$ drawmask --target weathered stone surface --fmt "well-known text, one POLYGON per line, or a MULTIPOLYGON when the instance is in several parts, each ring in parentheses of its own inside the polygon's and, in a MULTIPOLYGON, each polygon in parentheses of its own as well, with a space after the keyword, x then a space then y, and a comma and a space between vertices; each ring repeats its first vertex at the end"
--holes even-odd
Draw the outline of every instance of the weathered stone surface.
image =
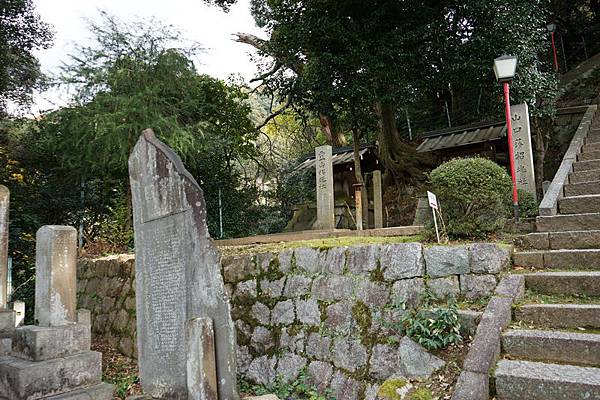
POLYGON ((326 300, 326 301, 347 299, 352 295, 354 287, 354 282, 350 277, 344 276, 330 275, 332 276, 319 276, 313 281, 312 292, 312 296, 319 300, 326 300))
POLYGON ((236 354, 237 360, 238 372, 244 374, 246 373, 250 364, 252 360, 252 357, 249 350, 247 346, 238 346, 236 354))
POLYGON ((258 271, 256 266, 254 257, 250 255, 244 254, 242 255, 237 255, 223 258, 222 263, 223 275, 225 280, 232 283, 248 279, 255 275, 258 271))
POLYGON ((600 369, 596 368, 551 364, 523 361, 501 360, 498 364, 495 374, 495 386, 499 400, 523 399, 532 400, 546 400, 550 399, 581 400, 600 398, 600 369))
POLYGON ((277 361, 276 357, 269 357, 265 355, 253 360, 248 368, 246 375, 247 379, 251 382, 256 384, 265 385, 272 385, 276 378, 276 372, 275 368, 277 361))
POLYGON ((322 361, 330 361, 331 359, 330 346, 331 348, 331 340, 329 337, 323 336, 317 333, 311 333, 308 338, 306 348, 306 352, 309 356, 322 361))
POLYGON ((332 152, 332 147, 328 145, 315 148, 316 170, 317 214, 317 220, 314 228, 322 230, 331 230, 335 229, 335 209, 334 196, 333 175, 332 152))
POLYGON ((420 303, 421 297, 425 290, 424 278, 414 278, 410 279, 400 280, 394 283, 392 289, 392 301, 397 304, 403 302, 409 307, 416 307, 420 303))
POLYGON ((279 268, 282 273, 286 273, 292 270, 292 259, 294 255, 294 251, 292 249, 288 249, 283 251, 278 254, 279 268))
POLYGON ((242 301, 247 301, 256 298, 257 294, 257 285, 256 280, 247 280, 249 281, 244 281, 237 284, 235 292, 236 298, 242 301))
POLYGON ((288 350, 295 353, 303 353, 304 351, 305 333, 302 331, 292 334, 288 333, 288 328, 283 328, 281 332, 279 348, 281 350, 288 350))
POLYGON ((292 298, 300 297, 310 293, 311 283, 312 285, 312 280, 308 277, 301 275, 288 275, 287 278, 285 287, 284 292, 285 297, 292 298))
POLYGON ((565 250, 553 250, 549 251, 544 254, 544 268, 561 269, 571 269, 575 268, 592 269, 596 269, 600 268, 600 249, 569 249, 565 250))
POLYGON ((503 278, 502 278, 495 290, 496 295, 508 297, 512 299, 515 303, 519 301, 523 298, 525 290, 525 279, 523 275, 509 275, 503 278))
POLYGON ((460 291, 459 278, 456 276, 451 276, 449 277, 430 279, 427 283, 429 289, 436 299, 444 299, 450 296, 454 296, 456 299, 460 295, 460 291))
POLYGON ((307 361, 306 359, 298 355, 291 353, 285 353, 280 357, 278 362, 276 371, 276 375, 282 379, 282 381, 286 383, 294 381, 299 375, 302 370, 306 365, 307 361))
POLYGON ((212 320, 205 318, 195 318, 187 321, 185 326, 186 332, 186 342, 187 354, 186 371, 188 395, 188 399, 209 400, 214 400, 218 398, 218 387, 214 344, 215 340, 212 320))
POLYGON ((398 352, 400 360, 400 364, 399 368, 402 376, 410 379, 419 378, 427 378, 434 372, 444 366, 445 362, 437 357, 427 352, 426 349, 412 340, 406 335, 400 342, 398 352))
POLYGON ((36 361, 42 361, 62 357, 80 352, 89 350, 91 342, 90 326, 81 324, 73 324, 57 327, 26 326, 18 328, 15 332, 14 351, 16 356, 26 359, 36 361))
POLYGON ((359 369, 365 366, 368 358, 366 349, 360 342, 359 340, 348 339, 344 338, 339 338, 334 340, 332 355, 333 353, 333 362, 336 367, 344 369, 350 372, 354 372, 359 369))
POLYGON ((374 270, 377 268, 378 261, 380 253, 380 245, 370 245, 366 246, 352 246, 347 249, 347 263, 348 271, 353 274, 364 274, 374 270))
POLYGON ((300 270, 307 273, 319 273, 319 250, 312 248, 298 248, 300 249, 295 249, 294 253, 296 262, 296 267, 300 270))
POLYGON ((390 281, 423 276, 425 269, 423 255, 423 249, 420 243, 404 243, 399 244, 389 244, 381 246, 380 263, 383 274, 385 280, 390 281))
POLYGON ((317 390, 322 393, 328 388, 333 372, 333 368, 331 364, 319 361, 314 361, 309 364, 307 372, 308 378, 308 383, 316 387, 317 390))
POLYGON ((536 227, 539 232, 555 232, 593 230, 598 230, 598 226, 600 226, 600 213, 591 213, 593 214, 558 215, 543 217, 541 216, 536 218, 536 227))
POLYGON ((482 321, 487 320, 491 321, 492 326, 496 327, 500 331, 504 330, 510 324, 512 315, 512 298, 493 296, 488 303, 482 317, 482 321))
POLYGON ((456 384, 451 400, 489 400, 489 378, 488 374, 470 372, 468 371, 463 371, 460 375, 456 384))
POLYGON ((16 323, 16 313, 14 310, 6 309, 0 309, 0 333, 7 333, 11 334, 14 332, 16 323))
POLYGON ((522 306, 515 310, 515 317, 517 320, 543 327, 566 328, 573 328, 584 327, 596 329, 600 327, 600 305, 559 304, 533 304, 522 306))
POLYGON ((346 247, 335 247, 325 251, 321 251, 319 257, 319 271, 325 274, 342 274, 344 270, 346 261, 346 247))
POLYGON ((271 313, 269 308, 262 303, 258 302, 252 306, 251 311, 251 316, 257 320, 260 324, 267 325, 270 323, 271 317, 271 313))
POLYGON ((380 170, 375 170, 372 175, 373 181, 373 188, 374 210, 374 226, 377 230, 377 228, 383 228, 383 207, 382 184, 382 174, 380 170))
POLYGON ((399 355, 397 349, 389 345, 377 344, 373 348, 369 363, 370 365, 369 372, 371 378, 379 380, 385 380, 394 374, 397 370, 399 362, 399 355))
POLYGON ((593 195, 587 195, 571 197, 566 197, 559 200, 559 209, 561 214, 576 214, 587 213, 600 212, 600 195, 595 194, 593 195))
MULTIPOLYGON (((238 400, 239 395, 237 391, 235 330, 222 277, 218 251, 210 238, 206 222, 206 209, 202 191, 194 179, 185 168, 179 157, 167 146, 156 138, 151 130, 145 130, 135 146, 129 160, 129 171, 133 205, 136 261, 137 330, 140 377, 144 392, 152 396, 187 396, 186 380, 185 321, 200 316, 212 319, 214 323, 215 349, 220 400, 238 400)), ((256 269, 254 258, 246 264, 256 269)))
POLYGON ((554 294, 573 295, 578 296, 582 295, 589 296, 600 296, 600 272, 596 271, 591 271, 587 272, 557 272, 530 274, 524 276, 528 288, 534 290, 539 293, 552 295, 554 294))
MULTIPOLYGON (((86 326, 91 326, 91 314, 90 310, 84 309, 77 309, 76 314, 76 320, 77 324, 88 325, 86 326)), ((18 303, 22 303, 23 304, 19 306, 19 309, 22 309, 23 319, 24 317, 25 304, 21 302, 18 303)), ((15 302, 15 311, 16 309, 16 304, 17 302, 15 302)), ((19 314, 17 310, 17 315, 19 314)), ((20 325, 18 322, 16 323, 20 325)))
POLYGON ((319 306, 316 300, 312 299, 306 300, 296 300, 296 309, 297 319, 302 323, 310 325, 319 325, 321 321, 321 316, 319 306))
POLYGON ((529 251, 527 252, 515 252, 513 256, 513 262, 515 266, 527 267, 542 268, 544 267, 544 262, 543 253, 539 251, 529 251))
POLYGON ((519 248, 523 250, 537 250, 535 249, 544 250, 550 248, 549 232, 543 232, 541 233, 531 233, 526 235, 522 235, 518 237, 514 240, 515 245, 519 248))
POLYGON ((7 307, 7 287, 8 265, 8 242, 9 238, 8 234, 9 222, 9 213, 10 193, 8 188, 4 185, 0 185, 0 309, 7 307))
POLYGON ((592 160, 588 161, 578 161, 573 164, 573 171, 575 172, 586 171, 595 170, 599 170, 600 168, 600 160, 592 160))
POLYGON ((461 293, 466 299, 471 300, 479 299, 491 295, 496 287, 496 277, 493 275, 460 275, 460 289, 461 293))
POLYGON ((502 345, 504 352, 516 358, 537 361, 564 363, 583 365, 596 366, 600 365, 600 335, 594 334, 554 331, 530 330, 510 330, 502 335, 502 345))
POLYGON ((349 334, 355 326, 355 321, 352 312, 352 303, 346 302, 340 302, 327 307, 327 317, 325 323, 326 327, 337 333, 345 334, 349 334))
POLYGON ((334 373, 331 383, 332 396, 337 399, 352 400, 358 400, 361 387, 361 383, 352 378, 346 376, 342 372, 338 371, 334 373))
POLYGON ((264 353, 273 347, 275 343, 273 337, 271 333, 267 328, 261 326, 257 326, 254 330, 252 334, 251 341, 251 345, 256 351, 260 353, 264 353))
POLYGON ((583 171, 571 173, 569 176, 569 180, 570 184, 585 183, 597 180, 598 178, 599 171, 597 170, 593 170, 589 171, 583 171))
POLYGON ((0 398, 17 399, 35 399, 46 396, 60 394, 79 387, 99 384, 101 376, 101 353, 88 351, 61 358, 36 362, 13 357, 5 357, 0 360, 0 398))
POLYGON ((600 230, 591 230, 587 231, 553 232, 549 233, 549 244, 550 248, 555 250, 560 249, 593 249, 598 248, 600 241, 600 230))
POLYGON ((46 399, 53 400, 109 400, 113 399, 114 387, 113 385, 106 383, 101 383, 96 385, 95 385, 70 391, 66 393, 61 394, 49 397, 46 399))
POLYGON ((271 253, 260 253, 256 255, 256 265, 258 269, 262 272, 268 271, 272 261, 273 261, 274 257, 275 256, 271 253))
POLYGON ((66 226, 44 226, 36 233, 36 273, 35 308, 35 318, 40 326, 59 326, 74 323, 76 319, 76 269, 77 247, 77 232, 75 228, 66 226))
POLYGON ((266 280, 261 280, 260 285, 261 294, 268 297, 273 298, 278 298, 282 296, 286 277, 281 278, 273 281, 266 280))
POLYGON ((461 334, 466 337, 474 335, 477 329, 479 323, 481 319, 482 313, 477 311, 468 310, 464 310, 458 309, 458 316, 461 327, 460 328, 461 334))
POLYGON ((497 274, 499 273, 510 264, 512 248, 502 247, 496 244, 490 243, 475 243, 470 246, 469 251, 469 260, 471 272, 482 274, 497 274))
POLYGON ((577 196, 595 194, 600 194, 600 175, 597 181, 593 182, 588 182, 584 183, 574 184, 565 185, 565 196, 571 197, 572 196, 577 196))
POLYGON ((382 307, 388 303, 390 291, 387 285, 383 283, 373 282, 367 279, 361 279, 358 284, 356 291, 356 296, 359 301, 361 301, 368 306, 374 308, 382 307))
POLYGON ((463 370, 487 375, 489 371, 499 358, 501 349, 500 342, 500 337, 501 331, 495 326, 491 320, 482 320, 478 328, 475 336, 471 344, 470 349, 463 363, 463 370))
POLYGON ((286 300, 276 304, 271 313, 271 325, 288 325, 293 323, 295 319, 294 304, 292 300, 286 300))
POLYGON ((469 252, 467 246, 433 246, 424 249, 424 253, 425 263, 427 267, 427 274, 432 277, 443 277, 458 274, 468 274, 470 269, 469 262, 469 252))

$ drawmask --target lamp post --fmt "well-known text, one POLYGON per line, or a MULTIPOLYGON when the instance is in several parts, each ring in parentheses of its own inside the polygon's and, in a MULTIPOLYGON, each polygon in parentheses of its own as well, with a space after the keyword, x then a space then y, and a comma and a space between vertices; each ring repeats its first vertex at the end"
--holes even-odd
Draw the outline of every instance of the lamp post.
POLYGON ((558 63, 557 52, 555 42, 555 35, 556 29, 557 27, 555 23, 551 23, 547 25, 547 29, 551 34, 551 39, 552 45, 553 55, 555 70, 557 72, 559 72, 559 67, 558 63))
POLYGON ((518 196, 516 181, 514 155, 514 149, 512 135, 512 122, 510 104, 510 97, 509 84, 514 79, 517 63, 517 57, 505 55, 494 60, 494 71, 497 81, 503 84, 504 91, 505 109, 507 130, 510 168, 513 187, 513 203, 515 220, 519 221, 518 196))

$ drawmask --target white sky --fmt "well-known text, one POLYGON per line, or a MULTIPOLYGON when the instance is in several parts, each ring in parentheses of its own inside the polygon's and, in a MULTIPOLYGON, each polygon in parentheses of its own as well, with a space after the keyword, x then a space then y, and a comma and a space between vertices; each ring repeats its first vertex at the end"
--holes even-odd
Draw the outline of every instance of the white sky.
MULTIPOLYGON (((73 49, 74 43, 85 43, 89 41, 89 36, 84 18, 97 19, 99 10, 104 10, 122 20, 129 20, 135 17, 156 17, 166 23, 171 24, 182 31, 185 38, 199 42, 207 51, 200 56, 201 65, 197 65, 198 70, 224 80, 231 74, 240 74, 246 81, 255 74, 256 69, 249 56, 252 51, 250 46, 233 41, 233 34, 238 32, 251 33, 263 37, 264 33, 256 26, 249 10, 249 0, 240 0, 227 14, 216 7, 209 7, 201 0, 33 0, 37 11, 41 16, 42 20, 53 25, 55 36, 53 48, 36 52, 42 67, 42 71, 48 73, 57 72, 57 67, 67 60, 67 56, 73 49)), ((37 96, 32 112, 54 108, 65 104, 66 95, 55 92, 48 92, 37 96)))

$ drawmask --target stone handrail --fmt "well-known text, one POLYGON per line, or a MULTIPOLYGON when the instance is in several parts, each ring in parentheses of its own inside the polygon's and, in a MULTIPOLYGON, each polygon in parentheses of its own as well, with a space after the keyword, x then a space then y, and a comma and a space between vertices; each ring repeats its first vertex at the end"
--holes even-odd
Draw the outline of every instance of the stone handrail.
POLYGON ((597 105, 590 105, 587 109, 575 134, 574 135, 569 147, 566 152, 559 168, 539 207, 539 214, 542 216, 552 216, 557 214, 558 202, 564 195, 563 187, 567 183, 574 163, 577 159, 577 154, 581 152, 581 149, 585 142, 585 138, 589 131, 593 117, 597 109, 597 105))

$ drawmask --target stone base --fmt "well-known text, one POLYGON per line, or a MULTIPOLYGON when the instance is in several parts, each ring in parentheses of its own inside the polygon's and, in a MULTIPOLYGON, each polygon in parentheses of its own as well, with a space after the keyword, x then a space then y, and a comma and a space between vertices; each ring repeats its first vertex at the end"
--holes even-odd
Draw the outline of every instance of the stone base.
POLYGON ((67 357, 51 360, 36 362, 9 356, 0 358, 0 398, 12 400, 33 400, 64 393, 83 387, 101 384, 101 353, 89 351, 67 357))
POLYGON ((0 357, 3 356, 7 356, 12 354, 12 337, 1 337, 0 335, 0 357))
POLYGON ((90 350, 91 340, 90 326, 82 324, 74 324, 57 327, 25 326, 16 329, 13 352, 16 357, 34 361, 43 361, 62 357, 90 350))
POLYGON ((14 310, 6 309, 0 309, 0 333, 13 333, 15 329, 16 321, 16 314, 14 310))
POLYGON ((106 383, 102 383, 97 385, 75 390, 69 392, 54 396, 46 397, 43 399, 52 400, 112 400, 114 391, 114 386, 110 384, 106 383))

